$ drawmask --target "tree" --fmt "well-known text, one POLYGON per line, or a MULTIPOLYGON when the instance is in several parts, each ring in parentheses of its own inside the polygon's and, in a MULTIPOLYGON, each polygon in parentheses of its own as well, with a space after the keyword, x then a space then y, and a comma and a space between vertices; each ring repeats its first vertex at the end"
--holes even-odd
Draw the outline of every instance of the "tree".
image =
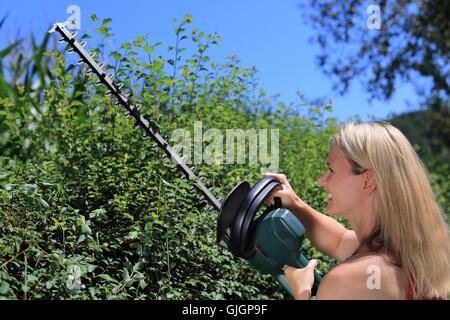
POLYGON ((450 35, 450 2, 443 0, 408 1, 404 0, 392 1, 377 1, 380 11, 381 29, 369 29, 366 23, 368 19, 373 19, 374 14, 366 1, 356 0, 349 1, 305 0, 300 5, 304 18, 317 31, 311 40, 317 42, 322 50, 317 56, 318 62, 323 71, 334 80, 334 88, 343 94, 347 91, 352 79, 359 78, 372 99, 389 99, 393 94, 399 81, 411 83, 423 99, 421 103, 431 109, 443 111, 448 115, 450 85, 450 65, 449 61, 450 35))

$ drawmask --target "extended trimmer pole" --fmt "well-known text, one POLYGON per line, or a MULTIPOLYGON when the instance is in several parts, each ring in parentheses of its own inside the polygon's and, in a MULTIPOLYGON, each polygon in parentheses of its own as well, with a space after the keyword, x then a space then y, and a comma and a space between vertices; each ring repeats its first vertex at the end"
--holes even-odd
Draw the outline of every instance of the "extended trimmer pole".
POLYGON ((176 169, 182 171, 187 179, 194 181, 197 187, 203 194, 206 200, 212 204, 216 209, 220 211, 221 203, 204 184, 202 179, 197 177, 194 172, 195 168, 187 166, 185 162, 159 133, 159 126, 153 122, 146 120, 139 111, 140 105, 133 105, 128 97, 121 93, 121 84, 118 85, 114 83, 109 75, 102 69, 103 64, 98 64, 94 59, 94 53, 89 54, 84 48, 85 44, 78 42, 75 38, 76 33, 72 33, 67 29, 63 23, 57 23, 49 30, 50 34, 56 31, 60 33, 62 37, 58 42, 67 42, 70 47, 69 52, 76 52, 80 57, 79 63, 85 63, 93 73, 95 73, 99 79, 98 84, 104 84, 108 89, 110 94, 115 96, 119 104, 126 108, 125 116, 133 116, 136 121, 136 127, 140 127, 144 132, 144 139, 151 138, 156 142, 154 146, 160 147, 165 152, 166 156, 172 160, 176 169))

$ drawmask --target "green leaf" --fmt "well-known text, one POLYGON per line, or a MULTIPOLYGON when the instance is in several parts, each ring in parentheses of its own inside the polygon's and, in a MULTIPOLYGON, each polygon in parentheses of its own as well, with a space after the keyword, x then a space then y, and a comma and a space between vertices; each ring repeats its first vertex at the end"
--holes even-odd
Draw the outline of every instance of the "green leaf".
POLYGON ((39 201, 43 208, 48 209, 49 207, 48 203, 43 199, 41 198, 39 198, 39 201))
POLYGON ((77 243, 80 243, 84 241, 85 239, 85 235, 83 234, 81 235, 80 235, 77 241, 77 243))
POLYGON ((2 282, 1 286, 0 284, 0 293, 1 295, 5 295, 8 291, 10 288, 10 287, 9 283, 5 282, 2 282))
POLYGON ((94 271, 97 267, 96 265, 88 264, 86 267, 86 272, 90 272, 89 273, 94 271))
POLYGON ((91 18, 92 21, 97 22, 98 22, 98 18, 97 18, 96 14, 91 14, 90 18, 91 18))
POLYGON ((31 192, 32 192, 36 191, 37 187, 37 185, 35 184, 24 184, 22 187, 22 189, 23 193, 28 194, 31 192))
POLYGON ((130 279, 130 276, 128 271, 125 267, 122 272, 122 277, 124 281, 125 279, 125 281, 130 279))
POLYGON ((188 24, 192 23, 192 15, 190 14, 186 14, 184 17, 184 22, 188 24))
POLYGON ((115 60, 120 61, 122 60, 122 55, 116 51, 114 51, 110 53, 110 57, 111 55, 115 60))
POLYGON ((91 229, 87 224, 88 223, 83 223, 85 224, 82 224, 81 228, 81 232, 85 234, 90 234, 88 235, 92 234, 92 230, 91 229))
POLYGON ((146 45, 145 44, 144 49, 147 53, 150 53, 154 51, 154 47, 152 46, 146 45))
POLYGON ((136 272, 140 271, 144 265, 144 263, 140 261, 141 262, 136 263, 133 267, 133 271, 136 272))
POLYGON ((137 37, 136 38, 133 42, 133 45, 137 47, 141 47, 142 43, 146 42, 145 41, 145 38, 141 35, 137 37))
POLYGON ((48 281, 44 284, 46 285, 46 289, 50 289, 53 288, 56 282, 56 279, 52 279, 48 281))
POLYGON ((142 278, 139 282, 139 286, 141 289, 145 289, 147 286, 147 284, 145 280, 143 279, 142 278))
POLYGON ((121 46, 121 48, 126 49, 130 49, 131 48, 131 44, 129 43, 123 43, 121 46))
POLYGON ((107 274, 101 274, 97 276, 109 282, 116 283, 118 283, 118 281, 114 279, 110 276, 107 274))
POLYGON ((9 14, 8 12, 6 15, 5 13, 5 15, 0 22, 0 29, 1 29, 9 14))
POLYGON ((128 235, 128 238, 131 240, 137 239, 139 237, 139 233, 136 231, 130 231, 128 235))
POLYGON ((2 59, 12 52, 23 40, 20 40, 13 43, 4 49, 0 51, 0 59, 2 59))
POLYGON ((101 208, 99 209, 94 210, 89 214, 89 218, 94 218, 101 217, 105 215, 107 211, 103 208, 101 208))
POLYGON ((29 274, 27 277, 28 282, 32 282, 31 283, 36 281, 36 280, 39 278, 32 274, 29 274))

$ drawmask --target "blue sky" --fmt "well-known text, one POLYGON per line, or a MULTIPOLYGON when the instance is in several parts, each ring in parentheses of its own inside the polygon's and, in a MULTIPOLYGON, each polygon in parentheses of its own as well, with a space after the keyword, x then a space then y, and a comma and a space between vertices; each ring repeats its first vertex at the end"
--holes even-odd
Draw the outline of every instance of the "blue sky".
POLYGON ((308 41, 313 32, 303 21, 296 0, 130 0, 126 1, 84 0, 44 0, 34 1, 2 0, 0 6, 0 17, 9 12, 8 20, 0 32, 0 43, 1 47, 20 30, 20 34, 26 35, 32 32, 37 35, 53 23, 65 21, 69 15, 66 11, 68 6, 74 4, 81 8, 81 26, 83 30, 93 27, 89 17, 94 12, 100 19, 108 17, 113 19, 111 24, 116 44, 126 41, 131 41, 135 36, 149 32, 153 35, 153 42, 162 41, 166 46, 174 44, 175 39, 173 19, 181 20, 186 13, 193 14, 193 26, 202 31, 209 33, 217 32, 222 38, 220 45, 209 52, 210 59, 217 62, 224 62, 226 56, 237 54, 241 60, 241 67, 255 66, 259 72, 258 75, 260 86, 267 89, 270 94, 280 93, 280 101, 286 103, 298 101, 296 94, 299 90, 309 98, 331 98, 333 102, 333 116, 342 121, 353 115, 358 114, 364 119, 369 119, 370 115, 380 120, 391 112, 400 113, 413 110, 407 104, 407 99, 413 106, 418 98, 410 85, 400 86, 392 99, 388 101, 374 101, 370 104, 368 100, 369 95, 360 87, 358 80, 354 81, 349 92, 343 97, 332 91, 331 82, 321 71, 315 62, 314 56, 319 50, 318 46, 308 41))

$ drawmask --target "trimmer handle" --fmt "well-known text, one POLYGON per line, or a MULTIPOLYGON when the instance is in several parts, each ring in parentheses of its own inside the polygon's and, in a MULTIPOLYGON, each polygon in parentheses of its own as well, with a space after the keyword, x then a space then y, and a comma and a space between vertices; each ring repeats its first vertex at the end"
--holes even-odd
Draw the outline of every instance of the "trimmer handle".
MULTIPOLYGON (((321 282, 322 278, 318 271, 316 270, 314 270, 314 283, 311 291, 313 296, 315 296, 317 293, 318 288, 321 282)), ((299 263, 299 268, 303 268, 306 267, 309 262, 303 254, 300 254, 298 261, 299 263)))
MULTIPOLYGON (((321 275, 315 270, 314 271, 314 283, 312 288, 311 291, 312 296, 316 296, 318 288, 322 279, 321 275)), ((281 273, 276 275, 277 280, 290 295, 293 296, 293 293, 287 282, 285 278, 284 273, 281 273)), ((299 258, 298 259, 293 267, 299 268, 303 268, 306 267, 309 261, 305 258, 303 254, 300 254, 299 258)))

